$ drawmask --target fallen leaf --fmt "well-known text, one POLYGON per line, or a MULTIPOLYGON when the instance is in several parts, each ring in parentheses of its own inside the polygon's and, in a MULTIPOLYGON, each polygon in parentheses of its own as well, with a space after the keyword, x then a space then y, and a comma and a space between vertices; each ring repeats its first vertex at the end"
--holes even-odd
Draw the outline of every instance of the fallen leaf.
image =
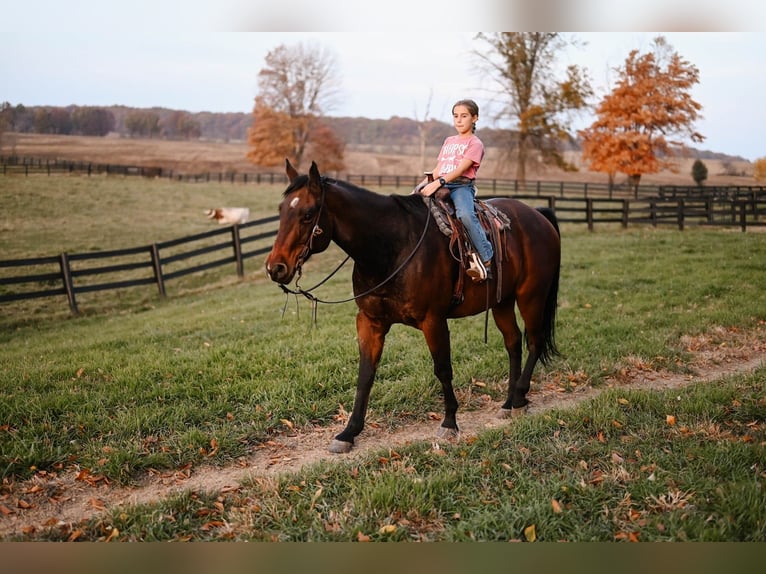
POLYGON ((360 542, 370 542, 371 538, 360 531, 357 535, 357 541, 360 542))
POLYGON ((674 426, 676 423, 676 417, 673 415, 666 415, 666 423, 670 426, 674 426))
POLYGON ((525 539, 529 542, 535 542, 536 538, 536 526, 533 524, 524 529, 524 535, 525 539))
POLYGON ((293 423, 290 421, 286 419, 280 419, 280 422, 292 430, 294 427, 293 423))
POLYGON ((561 505, 555 498, 551 500, 551 504, 553 511, 553 512, 557 514, 562 513, 563 510, 561 505))
POLYGON ((76 373, 77 378, 79 378, 83 375, 84 371, 84 368, 82 367, 78 369, 76 373))
POLYGON ((108 542, 112 541, 113 539, 117 537, 120 533, 118 529, 113 527, 110 533, 107 537, 105 541, 108 542))
POLYGON ((384 535, 391 534, 395 532, 396 532, 397 528, 395 525, 391 524, 387 524, 380 528, 379 533, 384 535))
POLYGON ((14 514, 15 512, 4 505, 0 505, 0 513, 4 514, 2 515, 7 515, 14 514))

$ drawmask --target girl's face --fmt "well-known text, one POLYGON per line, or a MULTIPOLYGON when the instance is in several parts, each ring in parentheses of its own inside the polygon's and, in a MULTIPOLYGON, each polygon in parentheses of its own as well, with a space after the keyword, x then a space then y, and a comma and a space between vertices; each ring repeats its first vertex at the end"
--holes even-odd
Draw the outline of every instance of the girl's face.
POLYGON ((460 135, 464 135, 472 133, 473 124, 478 120, 478 115, 472 115, 468 108, 463 105, 456 105, 453 110, 453 125, 460 135))

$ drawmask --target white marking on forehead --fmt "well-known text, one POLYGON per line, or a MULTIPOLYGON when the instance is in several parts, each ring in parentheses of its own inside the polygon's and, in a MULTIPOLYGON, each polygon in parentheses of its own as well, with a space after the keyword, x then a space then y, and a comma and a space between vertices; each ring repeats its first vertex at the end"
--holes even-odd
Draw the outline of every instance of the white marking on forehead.
POLYGON ((289 205, 289 206, 291 209, 296 207, 300 200, 299 197, 294 197, 291 201, 289 205))

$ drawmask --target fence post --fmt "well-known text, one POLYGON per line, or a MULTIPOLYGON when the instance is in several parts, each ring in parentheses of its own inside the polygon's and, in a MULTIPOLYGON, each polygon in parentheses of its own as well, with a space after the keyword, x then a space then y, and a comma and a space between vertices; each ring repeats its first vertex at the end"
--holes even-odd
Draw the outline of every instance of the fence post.
POLYGON ((231 229, 234 254, 236 265, 237 274, 240 278, 244 277, 244 269, 240 235, 239 232, 239 224, 233 224, 231 229))
POLYGON ((622 199, 622 226, 624 229, 628 227, 629 219, 629 205, 630 199, 622 199))
POLYGON ((60 255, 60 260, 59 260, 63 283, 71 311, 74 315, 78 315, 79 313, 76 302, 74 288, 72 278, 71 271, 67 254, 65 252, 60 255))
POLYGON ((162 269, 161 260, 157 243, 154 243, 150 246, 151 250, 152 265, 154 270, 155 280, 157 284, 160 296, 164 298, 166 295, 164 280, 162 269))
POLYGON ((677 199, 677 217, 679 230, 682 231, 684 230, 685 216, 684 212, 685 204, 684 199, 677 199))
POLYGON ((742 232, 746 232, 746 201, 740 201, 739 206, 740 204, 740 224, 742 232))
POLYGON ((653 227, 657 227, 657 219, 656 202, 653 198, 651 199, 650 200, 650 216, 653 227))
POLYGON ((593 198, 586 198, 586 219, 588 227, 588 230, 592 232, 594 227, 593 222, 594 224, 593 217, 593 198))

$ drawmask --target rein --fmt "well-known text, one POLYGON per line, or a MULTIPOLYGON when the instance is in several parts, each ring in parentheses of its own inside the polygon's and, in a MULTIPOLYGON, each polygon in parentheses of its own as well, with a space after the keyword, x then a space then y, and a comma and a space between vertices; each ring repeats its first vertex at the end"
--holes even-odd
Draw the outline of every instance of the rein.
MULTIPOLYGON (((423 242, 431 219, 431 210, 427 208, 427 218, 420 238, 411 252, 399 266, 387 277, 377 285, 357 295, 341 300, 330 301, 321 299, 311 292, 321 286, 334 276, 350 259, 349 255, 325 278, 310 288, 304 289, 297 285, 302 273, 302 265, 306 258, 311 252, 314 237, 320 235, 323 231, 319 226, 319 219, 324 208, 325 190, 325 179, 322 177, 322 195, 321 202, 311 234, 298 261, 298 275, 294 290, 280 283, 280 287, 286 295, 302 295, 312 303, 312 317, 316 323, 318 304, 339 304, 351 302, 368 295, 381 288, 393 279, 411 261, 423 242)), ((283 311, 283 316, 287 306, 287 302, 283 311)))

